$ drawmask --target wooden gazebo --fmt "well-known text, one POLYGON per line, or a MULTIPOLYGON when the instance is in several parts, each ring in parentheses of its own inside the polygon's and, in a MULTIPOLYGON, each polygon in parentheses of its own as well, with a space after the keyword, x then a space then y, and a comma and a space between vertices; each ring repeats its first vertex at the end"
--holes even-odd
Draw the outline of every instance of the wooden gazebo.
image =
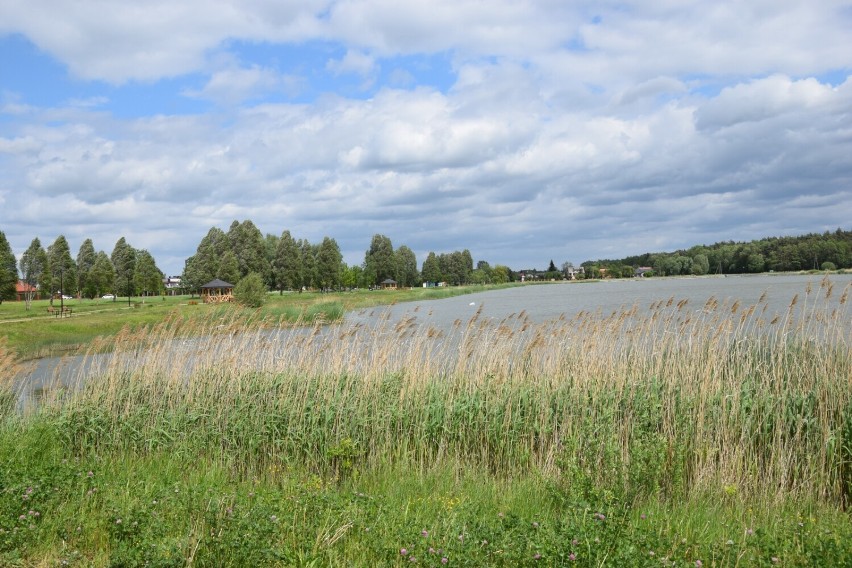
POLYGON ((382 281, 381 284, 382 289, 397 289, 397 283, 394 279, 389 278, 382 281))
POLYGON ((234 285, 219 279, 215 279, 201 287, 201 295, 204 303, 214 303, 231 302, 233 299, 233 291, 234 285))

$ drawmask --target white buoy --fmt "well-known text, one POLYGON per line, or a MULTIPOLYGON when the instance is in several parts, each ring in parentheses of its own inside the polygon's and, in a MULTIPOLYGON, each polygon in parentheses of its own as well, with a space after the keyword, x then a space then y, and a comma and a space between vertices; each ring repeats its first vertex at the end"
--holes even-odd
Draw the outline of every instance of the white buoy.
POLYGON ((475 305, 475 302, 472 302, 468 305, 473 306, 475 305))

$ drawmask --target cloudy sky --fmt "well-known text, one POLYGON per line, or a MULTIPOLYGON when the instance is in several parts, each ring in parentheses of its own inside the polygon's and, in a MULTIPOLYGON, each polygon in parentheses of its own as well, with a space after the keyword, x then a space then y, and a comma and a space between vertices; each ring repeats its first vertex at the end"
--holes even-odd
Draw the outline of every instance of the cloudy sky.
POLYGON ((525 268, 675 249, 696 244, 852 228, 852 2, 843 0, 655 1, 475 0, 82 0, 4 0, 0 6, 0 227, 19 256, 37 235, 45 246, 64 233, 75 255, 85 237, 109 254, 119 236, 152 253, 165 273, 177 274, 209 228, 249 218, 265 233, 290 233, 317 243, 326 235, 337 239, 347 263, 360 263, 374 233, 413 248, 421 262, 427 253, 469 248, 475 259, 525 268))

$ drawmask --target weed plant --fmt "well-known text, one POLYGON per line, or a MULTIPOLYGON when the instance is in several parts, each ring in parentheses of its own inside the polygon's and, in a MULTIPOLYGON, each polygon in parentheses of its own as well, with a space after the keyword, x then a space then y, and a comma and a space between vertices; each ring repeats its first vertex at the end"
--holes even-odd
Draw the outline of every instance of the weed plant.
POLYGON ((68 562, 83 565, 403 565, 691 565, 849 565, 852 561, 852 525, 847 512, 852 496, 852 323, 848 309, 849 287, 838 292, 829 279, 793 298, 784 313, 770 313, 763 297, 752 307, 710 299, 701 307, 671 298, 606 314, 584 313, 534 325, 522 311, 496 323, 476 315, 446 331, 417 325, 414 318, 368 326, 285 326, 261 317, 249 322, 223 310, 206 319, 169 318, 154 326, 125 330, 113 339, 113 357, 93 360, 79 390, 53 392, 24 416, 7 411, 0 437, 0 560, 21 565, 68 562))

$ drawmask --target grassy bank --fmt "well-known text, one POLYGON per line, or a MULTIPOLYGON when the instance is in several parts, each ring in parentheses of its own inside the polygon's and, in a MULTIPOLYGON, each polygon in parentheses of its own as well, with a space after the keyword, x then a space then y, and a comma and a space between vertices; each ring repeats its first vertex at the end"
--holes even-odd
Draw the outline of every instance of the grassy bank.
MULTIPOLYGON (((204 319, 221 310, 222 306, 204 305, 198 297, 182 296, 168 296, 151 298, 134 298, 130 305, 125 299, 113 300, 66 300, 63 305, 72 309, 70 317, 57 318, 48 313, 49 300, 33 301, 31 310, 26 310, 25 302, 3 302, 0 306, 0 336, 7 339, 6 347, 13 350, 19 358, 28 359, 74 353, 85 350, 94 339, 101 336, 112 337, 126 326, 134 328, 160 323, 175 312, 188 319, 204 319)), ((331 322, 340 320, 347 311, 392 303, 445 298, 497 287, 465 286, 463 287, 372 291, 364 290, 349 292, 321 293, 313 292, 280 294, 271 292, 264 307, 259 310, 241 308, 235 304, 226 307, 248 322, 260 318, 272 322, 290 324, 311 324, 316 321, 331 322)))
POLYGON ((472 318, 448 332, 401 323, 373 329, 285 330, 273 337, 262 323, 224 314, 205 322, 174 316, 143 330, 126 330, 115 337, 115 354, 79 392, 49 395, 36 413, 16 415, 6 395, 0 447, 0 564, 114 566, 398 565, 409 564, 479 566, 558 565, 611 566, 824 566, 852 564, 852 523, 847 512, 852 496, 852 356, 848 293, 824 281, 822 287, 792 299, 786 314, 764 317, 762 302, 747 307, 714 300, 700 307, 670 299, 655 303, 648 313, 634 309, 604 317, 586 314, 535 325, 521 313, 499 323, 472 318), (172 339, 187 334, 203 338, 189 349, 174 349, 172 339))

